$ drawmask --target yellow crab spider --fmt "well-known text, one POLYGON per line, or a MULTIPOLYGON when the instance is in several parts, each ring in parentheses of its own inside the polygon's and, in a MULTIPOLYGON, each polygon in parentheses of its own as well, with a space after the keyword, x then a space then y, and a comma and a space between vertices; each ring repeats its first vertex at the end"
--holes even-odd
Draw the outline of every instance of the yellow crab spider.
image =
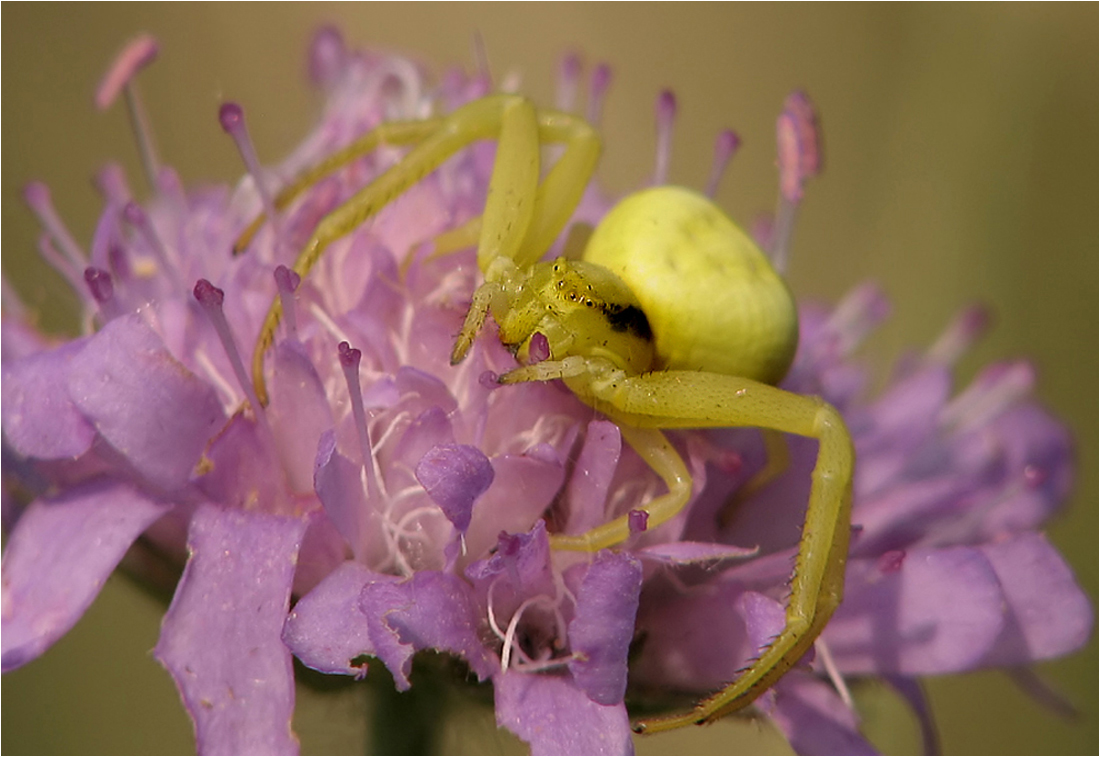
MULTIPOLYGON (((448 234, 448 246, 477 245, 477 260, 485 279, 476 291, 452 354, 452 363, 462 361, 490 311, 498 325, 500 339, 526 363, 535 334, 545 336, 549 358, 502 374, 500 383, 561 379, 580 399, 619 424, 624 438, 665 482, 668 490, 645 506, 650 529, 668 520, 687 504, 692 480, 683 461, 660 428, 755 427, 817 439, 819 447, 783 630, 736 680, 683 715, 639 722, 637 732, 654 732, 711 721, 752 703, 807 652, 840 602, 848 547, 853 449, 840 414, 819 398, 797 395, 774 387, 790 366, 797 342, 797 312, 787 286, 758 247, 707 197, 670 185, 648 189, 623 199, 595 228, 580 260, 540 260, 571 216, 594 170, 599 151, 599 137, 585 121, 569 114, 538 110, 520 95, 494 95, 472 102, 441 118, 384 124, 300 178, 277 198, 281 207, 325 175, 383 143, 412 145, 405 157, 321 221, 293 267, 304 277, 332 241, 350 232, 458 150, 478 140, 497 139, 498 148, 483 216, 448 234), (539 149, 552 142, 565 146, 561 156, 542 179, 539 149)), ((625 515, 580 535, 552 535, 553 548, 594 552, 623 542, 632 534, 625 515)), ((254 351, 253 375, 257 396, 266 402, 263 362, 281 317, 280 300, 274 300, 254 351)), ((237 247, 242 247, 263 219, 258 219, 237 247)))

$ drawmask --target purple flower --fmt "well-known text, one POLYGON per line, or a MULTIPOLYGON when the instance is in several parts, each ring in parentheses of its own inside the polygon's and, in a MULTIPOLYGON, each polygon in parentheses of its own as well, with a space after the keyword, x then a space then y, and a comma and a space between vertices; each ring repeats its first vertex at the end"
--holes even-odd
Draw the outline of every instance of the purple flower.
MULTIPOLYGON (((43 185, 28 186, 26 199, 43 223, 42 255, 72 282, 85 307, 86 336, 54 346, 16 317, 3 321, 4 517, 10 533, 3 564, 3 669, 11 670, 40 655, 75 623, 128 550, 152 547, 185 564, 154 653, 173 676, 194 722, 200 752, 295 752, 293 657, 320 672, 360 677, 381 662, 404 691, 418 650, 446 651, 494 691, 497 721, 542 753, 625 753, 633 749, 626 701, 672 690, 698 696, 724 685, 782 628, 785 595, 815 452, 812 442, 789 439, 790 466, 755 492, 744 487, 765 461, 756 431, 686 432, 674 437, 696 480, 692 504, 680 517, 651 530, 640 509, 663 485, 606 422, 555 383, 498 387, 484 377, 514 367, 514 358, 489 333, 457 369, 447 359, 479 273, 470 251, 433 259, 429 241, 481 212, 493 151, 478 145, 443 165, 364 226, 336 243, 305 281, 286 268, 320 219, 378 173, 401 159, 402 150, 386 146, 308 188, 285 212, 273 213, 271 190, 385 120, 420 118, 485 94, 487 82, 454 73, 433 89, 418 66, 401 58, 348 51, 336 32, 319 32, 310 53, 311 74, 329 98, 321 123, 282 165, 266 170, 255 160, 239 105, 223 105, 219 120, 238 143, 250 173, 237 187, 188 191, 150 149, 144 158, 154 198, 139 206, 118 168, 109 167, 98 177, 106 207, 87 252, 65 230, 43 185), (620 548, 591 555, 552 552, 547 529, 574 534, 628 512, 634 536, 620 548), (286 319, 267 362, 270 403, 262 409, 242 366, 273 298, 281 298, 286 319), (262 211, 272 218, 238 257, 231 252, 243 227, 262 211)), ((1033 378, 1027 364, 996 365, 952 397, 949 368, 980 332, 980 317, 968 312, 931 349, 906 361, 889 389, 869 402, 851 353, 885 313, 882 295, 864 286, 831 311, 803 308, 800 351, 784 387, 823 396, 845 414, 859 454, 846 599, 811 654, 757 703, 800 751, 867 751, 843 676, 879 675, 909 694, 917 675, 1018 665, 1071 652, 1089 636, 1093 613, 1062 559, 1037 531, 1064 499, 1069 482, 1069 441, 1062 427, 1028 399, 1033 378)), ((779 118, 782 203, 766 244, 783 260, 804 181, 821 169, 812 106, 798 94, 779 118)), ((156 54, 155 42, 145 37, 127 49, 96 98, 104 108, 156 54)), ((658 102, 662 137, 656 177, 664 177, 675 101, 666 92, 658 102)), ((595 223, 610 206, 597 187, 589 187, 575 220, 595 223)), ((719 136, 712 190, 740 140, 729 131, 719 136)), ((578 70, 567 65, 563 92, 576 91, 578 70)), ((598 68, 592 92, 604 91, 608 71, 598 68)))

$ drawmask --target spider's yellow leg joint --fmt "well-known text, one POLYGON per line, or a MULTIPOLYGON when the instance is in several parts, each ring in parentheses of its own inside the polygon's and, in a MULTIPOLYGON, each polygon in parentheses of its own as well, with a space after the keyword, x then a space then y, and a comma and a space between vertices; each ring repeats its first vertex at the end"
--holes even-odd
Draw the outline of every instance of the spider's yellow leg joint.
MULTIPOLYGON (((652 500, 643 508, 648 515, 647 528, 655 528, 673 517, 685 507, 691 495, 692 479, 682 459, 663 433, 656 429, 637 428, 622 424, 620 428, 623 437, 653 470, 659 474, 667 487, 668 492, 652 500)), ((595 552, 626 541, 631 535, 628 517, 624 515, 579 535, 573 536, 561 534, 550 535, 550 544, 553 549, 595 552)))
POLYGON ((850 436, 838 412, 819 398, 798 395, 748 379, 698 371, 659 371, 633 376, 623 376, 607 382, 590 381, 584 399, 618 423, 633 446, 667 482, 671 463, 659 461, 659 447, 650 440, 637 443, 633 428, 758 427, 817 439, 819 446, 783 632, 754 660, 743 676, 684 715, 640 722, 638 732, 655 732, 710 721, 748 705, 790 669, 811 646, 841 601, 850 529, 851 486, 854 458, 850 436))
POLYGON ((748 705, 770 687, 808 651, 842 600, 845 567, 850 531, 851 486, 854 454, 849 434, 838 411, 819 399, 789 393, 774 387, 732 377, 679 371, 650 374, 635 379, 640 385, 624 387, 614 402, 637 421, 658 420, 660 426, 757 426, 818 439, 819 447, 783 631, 757 657, 742 676, 685 715, 643 721, 636 726, 637 732, 657 732, 688 725, 709 722, 748 705), (673 407, 680 413, 676 418, 651 416, 673 407))

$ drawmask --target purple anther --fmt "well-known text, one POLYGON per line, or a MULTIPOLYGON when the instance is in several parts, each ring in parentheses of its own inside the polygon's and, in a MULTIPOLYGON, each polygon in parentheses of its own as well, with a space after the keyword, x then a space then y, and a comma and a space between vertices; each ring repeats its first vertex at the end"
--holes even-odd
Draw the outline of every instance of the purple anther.
POLYGON ((287 338, 293 341, 297 341, 298 337, 296 311, 294 294, 301 282, 301 275, 281 264, 273 271, 282 307, 284 319, 284 326, 287 338))
POLYGON ((652 185, 662 185, 667 183, 671 151, 672 131, 676 113, 676 100, 674 94, 669 90, 664 90, 659 95, 656 104, 657 145, 655 170, 652 185))
POLYGON ((147 217, 143 209, 135 202, 131 200, 124 205, 123 210, 123 218, 134 227, 140 230, 144 230, 147 222, 147 217))
POLYGON ((127 43, 114 61, 101 81, 95 96, 95 104, 98 109, 104 110, 112 104, 119 94, 130 82, 137 73, 156 58, 159 48, 156 39, 150 35, 144 34, 127 43))
POLYGON ((635 534, 645 532, 648 528, 649 512, 639 509, 633 509, 627 514, 628 527, 631 534, 635 534))
POLYGON ((102 269, 89 266, 84 271, 84 279, 92 295, 96 302, 102 304, 110 302, 113 297, 113 284, 110 274, 106 271, 102 269))
POLYGON ((296 291, 301 282, 301 277, 298 273, 284 265, 280 264, 274 271, 275 278, 279 291, 292 293, 296 291))
POLYGON ((810 99, 802 91, 790 94, 785 102, 784 110, 777 120, 777 144, 781 194, 788 202, 798 204, 801 200, 806 179, 818 175, 822 169, 822 154, 816 113, 810 99))
POLYGON ((330 86, 336 82, 342 73, 346 65, 346 49, 343 38, 338 29, 333 26, 323 26, 317 30, 311 43, 308 56, 309 72, 310 77, 316 84, 326 87, 330 86))
POLYGON ((542 362, 550 357, 550 350, 547 337, 542 332, 536 332, 530 339, 528 350, 528 364, 531 365, 542 362))
POLYGON ((575 108, 580 77, 582 69, 581 57, 575 53, 569 53, 563 57, 560 64, 556 102, 557 108, 562 111, 570 112, 575 108))
POLYGON ((200 278, 193 287, 193 295, 203 308, 221 343, 238 382, 239 387, 249 402, 268 442, 274 445, 274 438, 269 424, 252 382, 246 372, 234 337, 223 308, 224 292, 207 280, 200 278))
POLYGON ((246 169, 254 181, 267 217, 273 221, 276 217, 274 199, 263 178, 263 172, 245 122, 244 112, 240 105, 234 102, 224 102, 219 109, 219 121, 224 131, 233 138, 246 169))
POLYGON ((103 111, 111 105, 121 92, 125 92, 129 116, 146 177, 151 187, 155 187, 160 164, 149 123, 137 93, 134 79, 137 73, 155 59, 159 47, 154 37, 142 35, 128 43, 117 57, 100 83, 95 98, 96 107, 103 111))
POLYGON ((193 294, 197 301, 201 304, 208 310, 215 309, 220 311, 224 301, 224 291, 216 287, 212 283, 205 279, 200 278, 196 283, 193 289, 193 294))
POLYGON ((243 122, 244 118, 243 111, 239 104, 231 101, 221 104, 219 111, 219 122, 225 132, 235 136, 239 130, 244 128, 243 122))
POLYGON ((359 368, 362 354, 359 349, 351 347, 347 341, 343 341, 338 344, 338 356, 348 389, 352 412, 359 441, 362 460, 367 479, 367 495, 372 498, 378 495, 379 487, 375 472, 371 441, 359 378, 359 368))
POLYGON ((906 555, 906 550, 891 550, 882 554, 877 561, 877 566, 880 571, 885 574, 897 572, 902 568, 906 555))
POLYGON ((499 374, 490 370, 486 370, 480 374, 478 380, 480 385, 487 390, 494 390, 500 388, 499 374))
POLYGON ((592 73, 586 118, 593 125, 598 125, 601 119, 603 104, 612 79, 612 72, 610 66, 606 64, 599 64, 592 73))
POLYGON ((361 350, 351 347, 347 341, 341 341, 338 345, 338 349, 339 357, 342 368, 358 370, 362 355, 361 350))
POLYGON ((741 142, 740 136, 732 130, 727 129, 721 131, 716 139, 712 169, 706 191, 707 196, 712 198, 716 195, 718 187, 728 164, 740 146, 741 142))

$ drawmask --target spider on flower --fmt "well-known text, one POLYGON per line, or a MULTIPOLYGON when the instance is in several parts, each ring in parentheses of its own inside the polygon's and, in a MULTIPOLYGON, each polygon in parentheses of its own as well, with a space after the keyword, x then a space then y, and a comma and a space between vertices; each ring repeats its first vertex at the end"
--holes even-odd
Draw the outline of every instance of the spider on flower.
MULTIPOLYGON (((274 200, 278 210, 321 179, 382 145, 411 146, 405 157, 321 220, 295 262, 294 270, 304 278, 333 241, 351 232, 458 151, 480 140, 496 139, 498 147, 483 215, 435 240, 435 255, 474 246, 484 281, 475 291, 450 359, 454 365, 463 360, 491 311, 501 339, 522 365, 494 378, 500 384, 561 379, 580 399, 618 424, 625 439, 666 484, 668 491, 639 509, 578 535, 552 534, 553 549, 594 552, 620 544, 636 532, 663 524, 686 506, 693 479, 661 428, 752 427, 818 439, 819 447, 784 627, 741 676, 685 714, 638 722, 635 731, 649 733, 710 721, 747 706, 772 685, 808 651, 841 601, 848 544, 854 452, 840 413, 820 399, 777 389, 792 361, 798 339, 797 310, 788 288, 765 253, 707 197, 681 187, 657 186, 625 197, 592 231, 580 259, 541 260, 573 214, 595 169, 601 145, 595 130, 580 117, 539 108, 519 95, 499 94, 475 100, 442 117, 384 123, 303 174, 274 200), (543 175, 540 153, 546 145, 562 145, 561 155, 543 175)), ((253 383, 259 403, 267 404, 264 361, 282 317, 281 300, 274 299, 253 352, 253 383)), ((265 219, 260 215, 238 240, 235 251, 242 252, 265 219)), ((807 121, 813 121, 808 101, 802 98, 807 121)))

